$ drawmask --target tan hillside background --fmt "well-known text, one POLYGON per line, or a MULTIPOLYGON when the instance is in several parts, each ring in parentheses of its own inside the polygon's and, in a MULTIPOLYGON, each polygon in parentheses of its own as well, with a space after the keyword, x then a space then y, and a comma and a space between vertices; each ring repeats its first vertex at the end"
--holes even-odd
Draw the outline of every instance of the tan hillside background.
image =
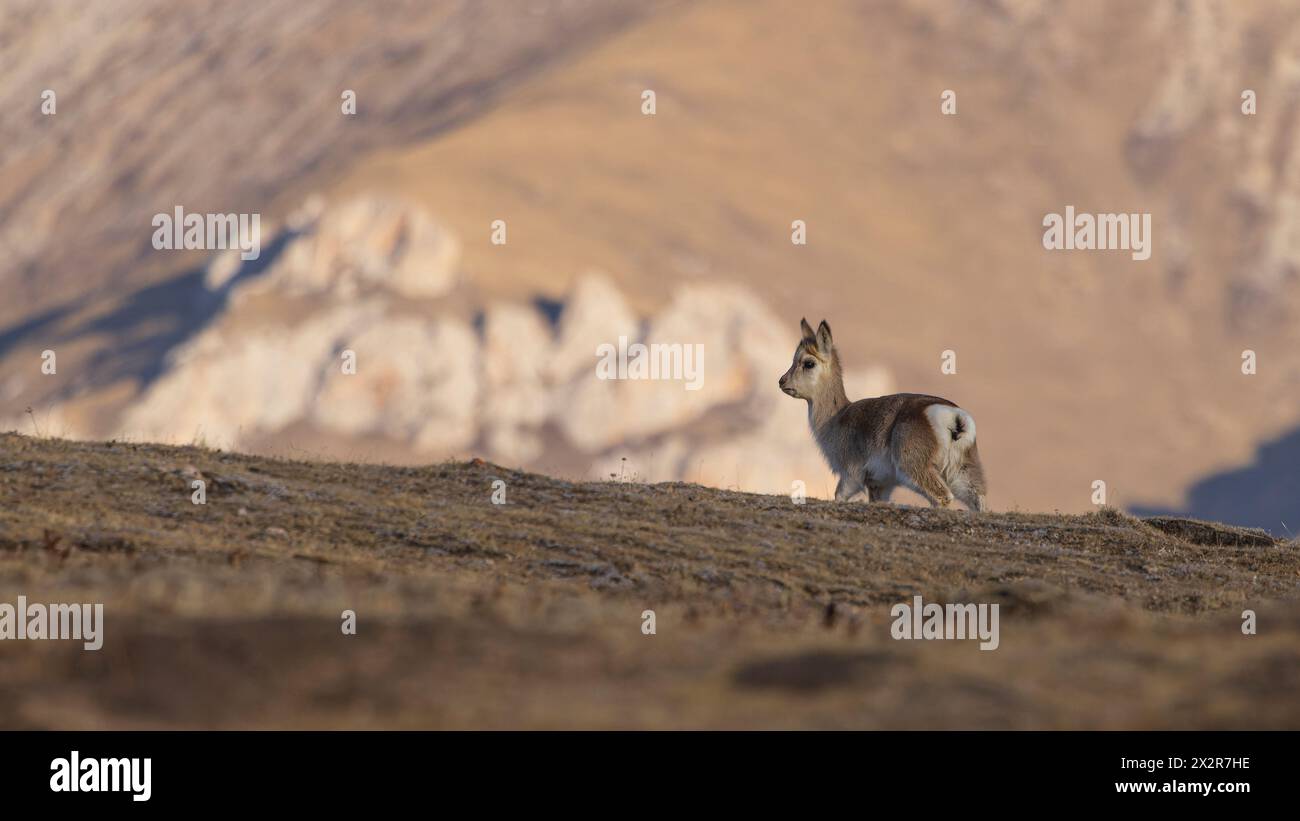
POLYGON ((1300 11, 1268 2, 780 2, 289 3, 19 2, 0 25, 0 428, 83 437, 197 443, 280 455, 423 463, 467 454, 574 479, 620 473, 779 493, 801 478, 815 497, 834 486, 807 433, 802 405, 776 390, 804 317, 829 320, 849 372, 849 396, 893 390, 939 393, 973 411, 996 510, 1090 510, 1093 480, 1106 480, 1111 504, 1180 506, 1198 480, 1252 463, 1258 449, 1300 427, 1296 267, 1300 259, 1300 164, 1294 132, 1300 96, 1300 11), (150 218, 179 204, 188 210, 263 214, 263 260, 242 270, 229 256, 152 250, 150 218), (705 389, 689 395, 679 383, 607 383, 593 379, 594 346, 626 330, 635 339, 705 345, 705 389), (1043 215, 1071 206, 1087 212, 1150 212, 1152 258, 1134 262, 1127 252, 1046 252, 1041 245, 1043 215), (359 351, 357 378, 335 377, 341 348, 359 351), (341 90, 357 91, 358 115, 340 114, 341 90), (58 114, 39 114, 44 88, 58 92, 58 114), (58 352, 58 374, 40 375, 42 350, 58 352), (790 244, 794 219, 807 221, 808 245, 790 244), (506 246, 488 242, 495 219, 508 223, 506 246), (940 115, 943 90, 956 91, 958 114, 940 115), (1243 88, 1258 94, 1258 114, 1241 114, 1243 88), (1241 374, 1242 350, 1257 352, 1258 374, 1241 374), (942 351, 956 351, 958 373, 940 374, 942 351), (642 90, 656 91, 657 113, 641 114, 642 90))

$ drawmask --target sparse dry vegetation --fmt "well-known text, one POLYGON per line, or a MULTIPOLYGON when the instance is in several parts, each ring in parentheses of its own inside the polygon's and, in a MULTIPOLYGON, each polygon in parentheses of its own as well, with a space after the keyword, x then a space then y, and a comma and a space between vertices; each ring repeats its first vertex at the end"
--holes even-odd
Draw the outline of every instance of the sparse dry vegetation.
POLYGON ((475 462, 404 467, 275 460, 189 447, 67 441, 0 434, 0 598, 105 603, 105 648, 93 654, 70 642, 6 642, 0 646, 0 725, 8 728, 197 727, 1017 727, 1300 727, 1300 546, 1248 530, 1168 518, 1141 520, 1108 509, 1091 515, 990 514, 791 499, 723 491, 688 484, 572 483, 475 462), (982 653, 973 642, 900 642, 889 638, 889 607, 916 594, 931 600, 1001 602, 1001 648, 982 653), (1241 610, 1259 612, 1259 634, 1241 635, 1241 610), (207 505, 190 504, 190 480, 207 482, 207 505), (340 612, 358 613, 358 635, 341 635, 340 612), (657 635, 641 635, 641 612, 656 610, 657 635), (490 503, 494 479, 505 480, 508 505, 490 503))

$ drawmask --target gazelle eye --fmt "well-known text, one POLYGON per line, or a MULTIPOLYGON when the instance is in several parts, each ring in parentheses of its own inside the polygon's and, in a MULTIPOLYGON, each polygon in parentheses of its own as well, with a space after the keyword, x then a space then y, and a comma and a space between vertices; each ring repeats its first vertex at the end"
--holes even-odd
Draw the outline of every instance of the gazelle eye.
POLYGON ((815 360, 810 359, 804 361, 803 365, 804 369, 812 369, 815 365, 815 360))

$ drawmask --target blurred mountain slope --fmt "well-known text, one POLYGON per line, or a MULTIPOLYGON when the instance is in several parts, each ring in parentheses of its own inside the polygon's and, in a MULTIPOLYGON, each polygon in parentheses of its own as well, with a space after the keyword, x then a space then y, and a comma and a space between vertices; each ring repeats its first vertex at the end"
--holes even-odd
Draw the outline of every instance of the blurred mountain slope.
POLYGON ((558 0, 508 2, 383 0, 362 4, 336 0, 306 3, 277 0, 247 2, 127 0, 90 4, 61 0, 9 0, 0 23, 0 169, 0 281, 10 296, 0 309, 4 320, 68 299, 140 283, 160 267, 175 270, 175 259, 150 253, 151 217, 181 204, 191 212, 272 212, 277 195, 310 175, 339 170, 365 151, 434 135, 492 105, 504 90, 658 6, 655 2, 558 0), (343 90, 356 91, 357 115, 346 118, 340 109, 343 90), (41 93, 48 88, 56 93, 57 114, 41 114, 41 93))

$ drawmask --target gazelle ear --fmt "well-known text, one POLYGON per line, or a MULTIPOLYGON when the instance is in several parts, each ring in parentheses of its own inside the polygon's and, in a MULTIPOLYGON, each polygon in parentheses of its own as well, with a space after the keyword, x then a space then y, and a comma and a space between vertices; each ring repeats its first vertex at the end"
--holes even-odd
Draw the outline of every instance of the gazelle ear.
POLYGON ((830 353, 833 346, 831 331, 830 327, 826 321, 822 320, 817 330, 815 338, 819 349, 826 353, 830 353))
POLYGON ((801 330, 803 339, 810 340, 815 340, 816 336, 812 328, 807 321, 805 317, 804 319, 801 319, 801 330))

